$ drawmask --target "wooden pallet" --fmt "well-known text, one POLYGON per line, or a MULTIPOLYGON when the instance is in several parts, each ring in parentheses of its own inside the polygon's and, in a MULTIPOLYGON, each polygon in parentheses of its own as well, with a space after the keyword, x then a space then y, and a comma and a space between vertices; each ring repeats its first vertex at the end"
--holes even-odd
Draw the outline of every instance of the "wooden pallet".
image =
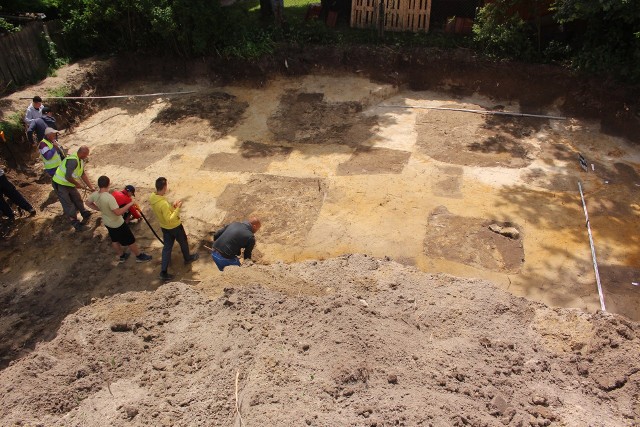
MULTIPOLYGON (((390 31, 399 31, 428 32, 431 9, 431 0, 383 0, 385 9, 384 23, 384 29, 390 31)), ((355 28, 373 28, 377 27, 378 20, 379 0, 352 0, 351 26, 355 28)))

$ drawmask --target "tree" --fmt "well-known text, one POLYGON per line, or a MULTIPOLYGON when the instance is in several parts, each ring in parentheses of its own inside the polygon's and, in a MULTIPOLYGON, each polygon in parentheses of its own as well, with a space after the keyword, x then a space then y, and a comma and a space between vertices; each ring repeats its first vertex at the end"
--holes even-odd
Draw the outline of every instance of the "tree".
POLYGON ((640 0, 556 0, 554 7, 556 12, 555 17, 559 23, 566 24, 580 22, 585 24, 586 29, 573 40, 573 44, 576 51, 573 61, 577 68, 600 73, 613 73, 632 82, 640 82, 640 0))
POLYGON ((529 28, 517 12, 516 7, 523 1, 519 0, 496 0, 495 2, 489 3, 479 9, 473 28, 473 38, 480 50, 491 56, 521 59, 531 59, 534 50, 529 28))
POLYGON ((101 0, 56 0, 64 26, 65 35, 74 41, 77 56, 84 56, 99 52, 138 51, 157 53, 169 51, 183 56, 202 55, 209 52, 216 40, 225 30, 225 20, 218 0, 101 0))

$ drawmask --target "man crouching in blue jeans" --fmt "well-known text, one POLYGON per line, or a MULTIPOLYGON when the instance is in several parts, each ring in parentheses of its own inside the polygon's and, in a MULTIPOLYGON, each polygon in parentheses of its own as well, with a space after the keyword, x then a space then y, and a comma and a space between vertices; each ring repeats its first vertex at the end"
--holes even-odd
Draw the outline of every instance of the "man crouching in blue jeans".
POLYGON ((212 258, 221 272, 227 266, 231 265, 240 266, 239 258, 242 248, 245 262, 250 261, 253 249, 255 245, 255 238, 254 234, 261 228, 261 221, 256 217, 252 217, 244 222, 234 222, 215 232, 212 250, 212 258))

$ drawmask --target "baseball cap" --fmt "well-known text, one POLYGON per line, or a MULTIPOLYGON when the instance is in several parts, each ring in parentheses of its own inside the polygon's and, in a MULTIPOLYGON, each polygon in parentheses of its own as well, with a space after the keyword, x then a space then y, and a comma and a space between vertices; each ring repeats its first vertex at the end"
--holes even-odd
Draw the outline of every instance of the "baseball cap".
POLYGON ((125 190, 134 195, 135 195, 135 187, 132 185, 126 185, 125 188, 125 190))
POLYGON ((58 133, 58 131, 50 127, 47 127, 44 132, 44 135, 48 135, 52 133, 58 133))
POLYGON ((44 107, 43 107, 41 112, 43 113, 41 114, 46 114, 50 112, 51 112, 51 108, 46 106, 44 107))

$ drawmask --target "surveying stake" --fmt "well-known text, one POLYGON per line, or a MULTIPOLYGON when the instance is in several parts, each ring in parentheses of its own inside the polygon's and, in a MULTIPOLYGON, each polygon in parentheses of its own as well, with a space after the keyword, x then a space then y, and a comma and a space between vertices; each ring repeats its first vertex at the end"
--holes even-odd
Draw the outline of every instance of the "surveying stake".
POLYGON ((577 153, 579 154, 578 158, 580 165, 585 172, 588 172, 588 164, 586 160, 582 154, 581 153, 577 153))

